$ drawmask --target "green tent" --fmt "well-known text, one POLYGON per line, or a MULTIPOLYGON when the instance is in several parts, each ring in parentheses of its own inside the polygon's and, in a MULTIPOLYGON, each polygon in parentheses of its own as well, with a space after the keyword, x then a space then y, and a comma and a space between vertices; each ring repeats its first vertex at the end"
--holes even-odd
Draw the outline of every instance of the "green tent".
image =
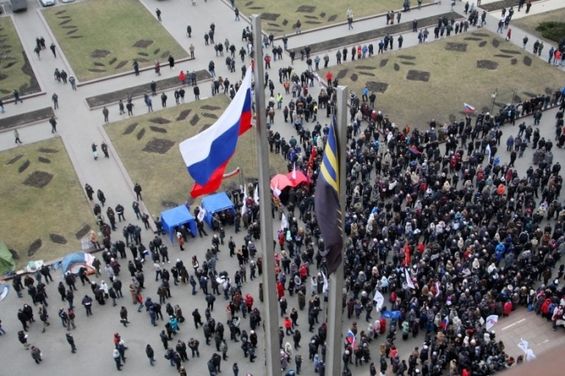
POLYGON ((15 262, 11 253, 8 248, 4 242, 0 241, 0 275, 2 275, 6 273, 14 270, 15 266, 15 262))

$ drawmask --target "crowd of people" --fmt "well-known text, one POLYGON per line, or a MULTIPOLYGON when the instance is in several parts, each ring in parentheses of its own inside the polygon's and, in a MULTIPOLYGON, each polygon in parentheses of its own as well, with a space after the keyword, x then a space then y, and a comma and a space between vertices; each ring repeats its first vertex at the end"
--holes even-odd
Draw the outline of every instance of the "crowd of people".
MULTIPOLYGON (((351 375, 351 366, 368 368, 370 374, 422 375, 487 375, 523 362, 508 355, 494 331, 486 329, 486 317, 510 315, 520 305, 544 317, 558 331, 565 323, 564 266, 559 264, 565 244, 565 211, 559 199, 563 181, 559 162, 540 157, 525 171, 517 171, 511 153, 523 152, 522 147, 550 154, 554 141, 562 148, 565 138, 563 123, 564 95, 540 96, 498 114, 480 113, 449 124, 430 123, 427 131, 396 127, 389 116, 376 109, 373 94, 365 91, 350 96, 347 134, 345 231, 347 235, 343 264, 346 290, 343 301, 345 316, 352 322, 343 345, 343 375, 351 375), (550 106, 558 106, 555 140, 540 138, 537 123, 526 117, 504 150, 501 146, 501 127, 523 116, 540 114, 550 106), (410 354, 399 354, 398 339, 406 340, 410 337, 424 339, 410 354), (373 297, 379 292, 388 302, 379 307, 373 297), (504 163, 503 153, 510 154, 511 163, 504 163)), ((101 251, 93 264, 93 277, 84 266, 75 274, 67 272, 57 288, 65 307, 57 311, 73 354, 77 351, 71 332, 84 314, 75 311, 75 294, 79 295, 87 317, 111 301, 124 328, 130 324, 122 288, 128 288, 132 305, 146 314, 148 327, 158 327, 165 357, 180 375, 187 375, 189 360, 200 358, 200 343, 194 334, 184 342, 181 333, 194 331, 172 293, 182 288, 206 302, 205 312, 190 310, 195 331, 201 329, 208 351, 203 353, 210 376, 218 375, 236 345, 249 362, 254 362, 260 349, 263 324, 257 300, 264 301, 261 283, 258 295, 248 290, 248 283, 263 275, 263 260, 255 245, 260 236, 257 202, 253 199, 253 186, 230 192, 236 215, 219 214, 214 220, 210 244, 200 257, 193 255, 189 265, 181 257, 184 243, 191 234, 187 228, 176 229, 179 250, 171 258, 158 222, 156 235, 144 246, 139 225, 124 225, 122 239, 114 232, 123 218, 124 206, 106 209, 107 221, 101 213, 107 199, 99 189, 93 206, 103 238, 100 244, 94 233, 92 241, 101 251), (233 257, 234 274, 218 268, 219 259, 233 257), (228 319, 218 318, 217 301, 223 297, 228 319), (146 281, 153 273, 157 291, 146 292, 146 281), (245 231, 238 245, 230 234, 232 222, 236 233, 245 231)), ((285 215, 289 222, 278 233, 275 246, 277 293, 281 321, 279 338, 281 367, 287 375, 302 374, 303 334, 309 361, 320 376, 325 375, 327 324, 324 320, 328 293, 323 252, 324 246, 314 213, 314 187, 331 118, 335 113, 335 86, 339 83, 331 77, 315 100, 310 90, 316 80, 310 69, 299 75, 291 68, 279 70, 280 91, 293 98, 285 101, 273 80, 265 79, 270 94, 268 114, 272 128, 269 138, 272 153, 281 153, 290 167, 304 170, 312 182, 287 192, 285 203, 277 201, 272 215, 285 215), (297 134, 287 141, 274 129, 275 106, 294 127, 297 134), (325 120, 318 110, 325 109, 325 120)), ((21 299, 26 289, 33 305, 38 307, 44 333, 50 325, 45 287, 52 280, 47 266, 33 275, 13 277, 13 287, 21 299)), ((34 321, 33 306, 26 304, 16 314, 23 327, 17 337, 26 349, 30 347, 27 331, 34 321)), ((117 371, 125 367, 127 346, 124 338, 116 331, 111 352, 117 371)), ((232 97, 238 87, 219 77, 211 84, 228 91, 232 97)), ((150 366, 155 365, 155 349, 148 342, 144 350, 150 366)), ((142 198, 140 186, 133 207, 138 220, 150 221, 135 205, 142 198)), ((41 350, 31 345, 31 355, 36 364, 42 362, 41 350)), ((210 46, 223 56, 222 43, 214 45, 213 28, 210 46)), ((203 221, 198 219, 198 236, 207 237, 203 221)), ((235 376, 246 367, 235 362, 230 365, 235 376)), ((235 66, 235 48, 230 45, 229 67, 235 66)), ((352 56, 372 53, 370 48, 352 51, 352 56)), ((93 187, 85 187, 90 200, 94 202, 93 187)), ((242 61, 248 52, 242 47, 242 61)))

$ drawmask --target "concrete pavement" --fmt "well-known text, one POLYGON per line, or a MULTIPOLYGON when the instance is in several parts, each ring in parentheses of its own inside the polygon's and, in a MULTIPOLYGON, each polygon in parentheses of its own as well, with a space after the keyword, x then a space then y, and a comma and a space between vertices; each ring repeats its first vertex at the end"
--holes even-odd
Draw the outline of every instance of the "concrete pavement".
MULTIPOLYGON (((95 189, 102 188, 113 207, 120 201, 126 208, 126 219, 131 220, 133 213, 129 209, 134 198, 131 181, 102 127, 103 119, 101 111, 90 111, 84 101, 86 97, 153 80, 155 76, 152 71, 143 73, 140 77, 128 76, 83 87, 76 92, 54 81, 52 75, 55 68, 65 66, 63 61, 44 53, 41 61, 37 61, 33 52, 35 35, 49 35, 36 12, 29 11, 14 18, 22 37, 22 41, 43 89, 49 95, 25 101, 23 105, 7 105, 8 114, 27 111, 50 104, 51 93, 58 92, 61 109, 57 111, 59 131, 81 183, 89 182, 95 189), (106 140, 112 152, 112 159, 93 161, 89 144, 106 140)), ((112 335, 117 330, 125 337, 130 348, 124 374, 150 375, 157 371, 168 375, 176 372, 163 357, 163 350, 158 337, 158 329, 150 327, 146 313, 136 313, 127 294, 128 274, 124 263, 122 270, 125 297, 123 303, 130 312, 131 327, 123 328, 118 321, 118 307, 94 307, 95 317, 87 319, 81 306, 77 309, 77 330, 73 333, 79 349, 78 354, 66 356, 70 351, 56 313, 60 305, 54 285, 49 286, 51 326, 46 334, 40 334, 40 324, 36 323, 30 332, 30 342, 39 345, 45 355, 45 362, 38 368, 46 374, 70 374, 78 371, 85 375, 115 372, 111 357, 112 335), (155 368, 149 368, 143 349, 146 343, 151 343, 156 352, 157 364, 155 368)), ((232 82, 240 77, 238 58, 237 73, 229 74, 222 59, 216 58, 212 46, 204 46, 203 34, 213 19, 216 25, 218 43, 227 37, 239 48, 241 44, 241 28, 247 24, 233 21, 233 11, 220 1, 199 2, 194 8, 188 2, 145 0, 144 4, 152 11, 157 7, 161 8, 164 27, 186 48, 187 43, 194 43, 196 50, 196 61, 170 69, 166 67, 161 68, 164 77, 177 75, 180 69, 205 69, 210 60, 215 60, 219 75, 228 76, 232 82), (193 37, 189 39, 185 36, 186 24, 192 24, 193 37)), ((15 332, 20 328, 15 316, 16 308, 29 298, 19 300, 12 293, 0 303, 2 323, 9 335, 0 338, 3 344, 0 359, 3 371, 9 367, 10 375, 26 375, 36 367, 28 353, 18 344, 15 332)), ((201 359, 191 360, 186 366, 189 373, 206 373, 206 362, 212 349, 205 346, 201 330, 194 330, 190 313, 194 307, 199 307, 202 315, 206 306, 200 293, 196 297, 190 296, 190 287, 173 287, 173 304, 180 304, 187 321, 181 328, 181 338, 186 341, 193 336, 201 341, 201 359)), ((250 371, 255 375, 262 374, 263 355, 259 350, 256 364, 249 364, 236 344, 228 341, 230 360, 222 363, 223 374, 229 374, 232 362, 237 360, 242 374, 250 371)), ((201 261, 210 242, 209 238, 189 240, 187 252, 181 253, 176 246, 169 244, 171 259, 181 258, 188 264, 191 256, 196 253, 201 261)), ((38 124, 19 130, 24 143, 51 137, 48 124, 38 124)), ((306 315, 301 312, 299 322, 303 334, 302 349, 304 374, 314 374, 307 356, 307 342, 310 335, 305 327, 306 315)), ((548 111, 542 118, 541 135, 552 140, 554 111, 548 111)), ((235 262, 227 256, 227 247, 223 246, 218 269, 235 273, 235 262)), ((277 113, 275 129, 288 138, 295 133, 292 127, 282 121, 281 113, 277 113)), ((144 295, 156 297, 152 266, 146 265, 147 288, 144 295)), ((403 359, 413 347, 421 345, 422 337, 398 344, 403 359)), ((528 313, 527 324, 543 330, 550 324, 528 313)), ((218 298, 214 315, 218 321, 225 321, 223 296, 218 298)), ((0 133, 0 150, 13 146, 12 133, 0 133)), ((525 171, 531 160, 531 150, 527 150, 525 156, 517 161, 518 171, 525 171)), ((252 292, 258 304, 258 280, 245 285, 244 292, 252 292)), ((417 43, 416 33, 408 33, 403 44, 407 47, 417 43)), ((286 55, 282 61, 273 62, 272 76, 280 66, 291 64, 286 55)), ((344 32, 339 28, 320 32, 316 38, 326 35, 340 35, 344 32)), ((424 8, 442 13, 450 7, 444 1, 442 5, 424 8)), ((137 99, 135 114, 145 113, 145 106, 137 99)), ((119 119, 117 107, 111 106, 110 121, 119 119)), ((80 287, 74 301, 79 301, 89 289, 80 287)), ((517 133, 517 128, 505 127, 503 140, 511 133, 517 133)), ((563 160, 563 150, 555 149, 555 160, 563 160)), ((366 374, 368 367, 354 369, 354 375, 366 374)), ((295 61, 297 71, 305 70, 305 62, 295 61)), ((229 229, 228 236, 233 234, 238 245, 242 242, 241 234, 235 235, 229 229)), ((513 29, 515 43, 520 44, 519 30, 513 29)), ((425 9, 403 14, 403 20, 417 13, 425 9)), ((375 354, 379 344, 371 344, 371 353, 375 354)), ((494 24, 494 16, 489 16, 487 27, 494 24)), ((203 97, 208 95, 209 88, 201 87, 203 97)), ((547 333, 550 342, 560 335, 547 333)), ((144 241, 146 245, 151 235, 145 232, 144 241)), ((296 306, 296 298, 290 298, 290 306, 296 306)), ((330 52, 331 62, 335 64, 335 53, 330 52)), ((299 43, 302 39, 290 39, 288 43, 299 43)), ((345 322, 342 329, 346 331, 351 322, 345 322)), ((360 23, 354 25, 356 32, 362 27, 360 23)), ((249 329, 246 320, 241 329, 249 329)), ((192 99, 192 92, 188 90, 188 100, 192 99)), ((502 155, 503 162, 507 161, 508 155, 502 155)), ((368 20, 367 27, 373 22, 385 22, 368 20)), ((462 4, 458 4, 456 10, 461 11, 462 4)))

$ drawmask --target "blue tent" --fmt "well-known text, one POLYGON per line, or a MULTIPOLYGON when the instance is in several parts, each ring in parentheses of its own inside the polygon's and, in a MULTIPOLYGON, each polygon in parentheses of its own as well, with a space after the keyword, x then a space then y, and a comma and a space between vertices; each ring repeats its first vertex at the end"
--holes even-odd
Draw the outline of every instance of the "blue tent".
POLYGON ((226 210, 230 210, 234 216, 235 213, 234 205, 225 192, 220 192, 215 194, 207 196, 202 199, 201 204, 202 208, 206 210, 206 213, 204 219, 209 226, 212 227, 212 222, 213 214, 219 212, 226 210))
POLYGON ((193 236, 197 236, 197 228, 196 221, 194 217, 189 211, 186 205, 180 205, 180 206, 161 212, 161 219, 164 230, 169 233, 170 239, 172 242, 174 235, 176 226, 177 227, 188 223, 188 227, 193 236))

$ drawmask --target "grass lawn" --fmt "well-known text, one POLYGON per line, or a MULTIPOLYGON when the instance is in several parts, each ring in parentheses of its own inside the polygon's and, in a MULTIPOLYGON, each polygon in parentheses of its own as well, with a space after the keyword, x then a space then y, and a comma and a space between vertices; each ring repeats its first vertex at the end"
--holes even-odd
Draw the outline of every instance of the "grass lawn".
MULTIPOLYGON (((491 94, 497 90, 495 113, 498 107, 511 102, 514 95, 514 101, 543 93, 552 93, 561 86, 565 78, 565 73, 551 67, 543 61, 493 34, 481 31, 467 34, 402 50, 352 62, 331 68, 339 83, 347 86, 358 94, 365 85, 377 94, 377 109, 388 115, 391 120, 401 127, 408 125, 413 128, 427 129, 429 120, 433 119, 442 122, 463 118, 463 103, 471 104, 479 111, 490 111, 492 103, 491 94)), ((320 76, 325 78, 325 71, 321 71, 320 76)))
POLYGON ((133 60, 137 59, 141 67, 153 65, 155 60, 166 61, 170 53, 176 59, 187 57, 187 53, 146 9, 138 0, 89 0, 58 7, 53 7, 42 11, 50 27, 63 49, 79 80, 84 81, 126 71, 131 71, 133 60))
MULTIPOLYGON (((177 145, 214 123, 229 103, 229 98, 223 95, 208 99, 180 105, 107 125, 106 130, 110 137, 132 179, 140 183, 144 190, 144 201, 152 215, 157 215, 164 209, 187 201, 193 181, 188 174, 177 145)), ((256 136, 254 130, 250 130, 239 139, 236 152, 225 172, 230 172, 238 167, 242 168, 245 179, 256 178, 258 174, 256 155, 256 136)), ((270 154, 271 173, 286 172, 286 164, 279 155, 270 154)), ((240 174, 224 180, 223 187, 239 186, 241 179, 240 174)))
POLYGON ((0 179, 0 205, 2 212, 0 219, 0 238, 11 248, 17 251, 19 258, 17 262, 19 268, 31 260, 42 259, 46 261, 60 257, 69 252, 81 249, 80 237, 76 236, 86 225, 94 227, 95 223, 89 206, 61 140, 58 137, 36 143, 22 146, 0 153, 0 164, 2 168, 2 179, 0 179))
MULTIPOLYGON (((402 9, 404 0, 359 0, 348 2, 341 1, 313 0, 307 1, 303 0, 295 1, 265 0, 242 0, 236 1, 236 5, 242 13, 249 16, 255 13, 262 13, 262 28, 264 32, 280 35, 287 33, 294 33, 296 21, 300 19, 303 31, 314 28, 334 23, 345 21, 347 8, 351 7, 354 19, 361 17, 383 13, 392 10, 402 9)), ((417 8, 417 1, 411 0, 412 9, 417 8)), ((423 4, 429 3, 433 0, 423 0, 423 4)))
POLYGON ((13 89, 18 89, 21 95, 25 95, 41 91, 20 41, 10 17, 0 17, 0 98, 4 99, 12 96, 13 89))
MULTIPOLYGON (((535 15, 525 17, 512 21, 512 24, 534 35, 539 38, 544 40, 545 43, 550 43, 555 46, 560 40, 550 40, 543 37, 540 31, 537 31, 536 28, 543 22, 564 22, 565 18, 565 7, 560 9, 554 10, 547 12, 535 15)), ((548 46, 544 51, 547 56, 548 46)), ((565 39, 565 33, 560 37, 565 39)), ((528 43, 533 43, 536 41, 533 40, 528 43)))

